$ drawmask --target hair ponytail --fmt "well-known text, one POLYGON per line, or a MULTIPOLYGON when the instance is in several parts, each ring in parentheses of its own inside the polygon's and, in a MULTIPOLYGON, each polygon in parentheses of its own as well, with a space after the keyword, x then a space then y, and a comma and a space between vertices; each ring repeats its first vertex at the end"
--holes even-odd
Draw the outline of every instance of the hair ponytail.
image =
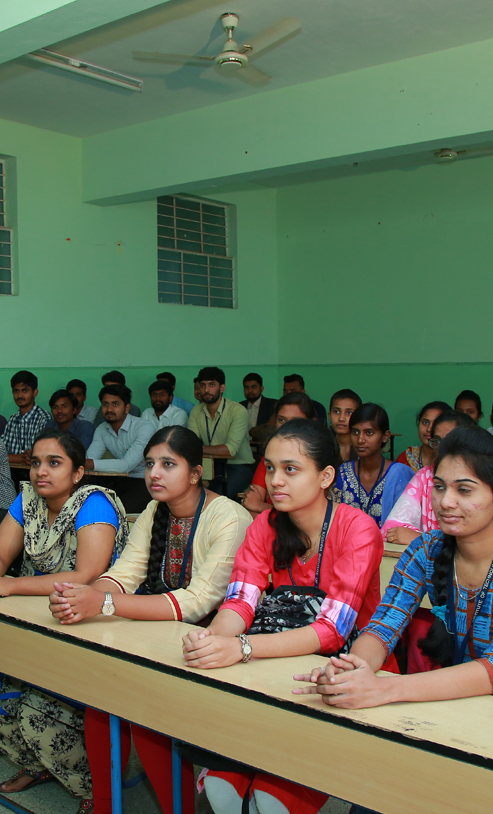
MULTIPOLYGON (((453 665, 454 643, 453 637, 449 632, 445 622, 434 616, 434 620, 425 638, 418 641, 418 645, 424 654, 430 658, 432 662, 444 667, 453 665)), ((457 545, 455 537, 445 535, 441 552, 434 562, 434 569, 431 579, 434 590, 434 604, 438 606, 446 606, 448 597, 448 578, 452 568, 457 545)))

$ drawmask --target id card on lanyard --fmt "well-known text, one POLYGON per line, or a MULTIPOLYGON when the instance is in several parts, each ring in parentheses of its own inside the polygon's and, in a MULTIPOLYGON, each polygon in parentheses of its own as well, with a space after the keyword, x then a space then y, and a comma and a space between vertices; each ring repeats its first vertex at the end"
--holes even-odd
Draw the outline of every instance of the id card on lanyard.
POLYGON ((447 606, 449 626, 449 631, 454 637, 455 646, 454 661, 454 665, 463 663, 468 643, 472 633, 475 621, 479 614, 486 598, 493 576, 493 561, 477 598, 473 617, 472 621, 461 642, 459 642, 455 609, 455 598, 453 575, 453 569, 450 569, 447 588, 447 606))
POLYGON ((207 407, 205 412, 206 422, 206 427, 209 447, 210 445, 211 447, 214 436, 223 414, 226 406, 226 399, 224 398, 223 408, 216 422, 211 436, 209 426, 209 417, 207 413, 207 407))

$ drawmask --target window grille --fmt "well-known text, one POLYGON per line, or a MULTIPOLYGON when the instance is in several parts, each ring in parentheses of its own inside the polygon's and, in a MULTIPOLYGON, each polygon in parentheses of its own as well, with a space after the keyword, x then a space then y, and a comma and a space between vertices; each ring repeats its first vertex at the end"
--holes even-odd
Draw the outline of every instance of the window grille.
POLYGON ((0 160, 0 226, 4 226, 5 224, 5 167, 4 163, 0 160))
POLYGON ((233 258, 228 255, 227 207, 204 200, 164 196, 157 198, 158 258, 158 302, 213 307, 234 308, 233 258))
POLYGON ((0 228, 0 295, 12 295, 12 229, 0 228))

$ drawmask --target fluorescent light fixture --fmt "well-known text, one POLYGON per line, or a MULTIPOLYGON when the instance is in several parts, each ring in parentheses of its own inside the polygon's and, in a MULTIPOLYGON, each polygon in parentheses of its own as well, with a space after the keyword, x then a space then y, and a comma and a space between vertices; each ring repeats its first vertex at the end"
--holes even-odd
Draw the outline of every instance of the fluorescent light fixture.
POLYGON ((143 80, 121 74, 114 71, 103 68, 81 60, 57 53, 47 49, 40 49, 36 51, 26 54, 27 57, 42 64, 65 70, 100 81, 133 91, 142 92, 143 88, 143 80))

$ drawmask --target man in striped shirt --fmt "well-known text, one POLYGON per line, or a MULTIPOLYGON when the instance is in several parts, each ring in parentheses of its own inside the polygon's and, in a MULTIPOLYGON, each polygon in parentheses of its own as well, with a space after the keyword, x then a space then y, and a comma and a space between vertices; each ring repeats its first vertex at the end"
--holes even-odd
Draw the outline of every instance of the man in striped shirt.
POLYGON ((2 438, 8 453, 9 463, 22 464, 26 467, 30 466, 31 451, 35 438, 45 427, 50 417, 49 412, 36 405, 35 400, 38 393, 38 378, 32 373, 26 370, 17 372, 11 379, 11 387, 14 400, 19 409, 8 421, 2 438))

